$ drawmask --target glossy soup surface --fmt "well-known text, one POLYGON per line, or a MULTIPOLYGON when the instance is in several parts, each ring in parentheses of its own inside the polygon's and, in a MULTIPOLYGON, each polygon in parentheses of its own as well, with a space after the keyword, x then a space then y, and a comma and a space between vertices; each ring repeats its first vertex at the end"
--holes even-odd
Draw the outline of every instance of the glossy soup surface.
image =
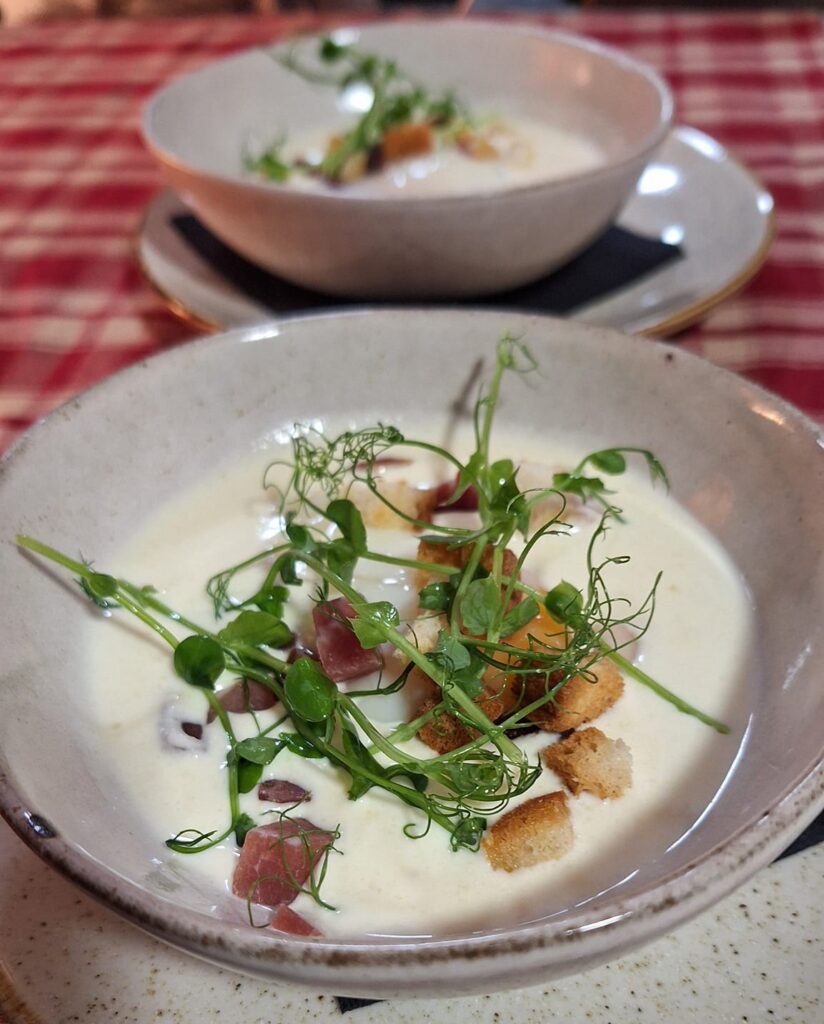
MULTIPOLYGON (((412 809, 375 789, 356 802, 347 799, 348 775, 320 760, 306 760, 283 750, 263 776, 297 782, 312 794, 298 812, 322 828, 340 828, 339 853, 331 854, 322 896, 335 910, 324 910, 302 893, 292 907, 329 937, 448 935, 541 918, 594 898, 661 854, 695 825, 722 784, 739 747, 746 708, 741 686, 751 622, 747 596, 733 565, 700 526, 638 468, 616 480, 613 501, 623 509, 626 522, 614 526, 598 549, 601 554, 631 555, 631 563, 609 570, 610 591, 641 604, 659 571, 663 571, 653 625, 631 653, 643 669, 705 711, 732 724, 733 734, 724 737, 681 713, 636 682, 627 679, 623 698, 593 724, 631 747, 634 785, 620 800, 604 801, 585 793, 570 800, 575 846, 564 858, 509 874, 493 870, 482 852, 451 851, 446 833, 435 825, 419 840, 406 837, 403 826, 425 824, 412 809)), ((164 848, 164 840, 187 828, 223 830, 227 820, 224 734, 218 722, 205 728, 205 748, 188 751, 168 749, 160 740, 164 715, 204 722, 207 705, 202 693, 175 677, 168 649, 119 614, 89 625, 88 642, 92 651, 91 722, 111 751, 111 775, 134 806, 137 825, 157 837, 157 864, 173 862, 226 896, 215 900, 216 914, 245 920, 246 904, 230 895, 230 880, 238 852, 233 839, 206 853, 183 857, 164 848)), ((208 577, 273 542, 279 527, 273 495, 261 490, 262 468, 278 454, 271 450, 221 473, 149 517, 119 554, 111 571, 140 583, 153 582, 169 603, 209 627, 215 620, 204 586, 208 577)), ((542 539, 527 564, 526 579, 537 588, 550 588, 563 578, 581 587, 586 581, 586 549, 597 519, 587 512, 566 517, 572 525, 567 535, 542 539)), ((522 459, 521 486, 544 484, 554 468, 574 466, 585 452, 572 437, 548 446, 500 433, 493 454, 522 459)), ((407 618, 415 614, 417 593, 411 574, 402 568, 362 562, 354 580, 370 600, 390 599, 407 618)), ((411 716, 410 702, 401 696, 367 698, 363 707, 388 730, 411 716)), ((372 530, 369 547, 414 558, 418 537, 400 530, 372 530)), ((387 470, 396 477, 432 485, 445 477, 443 468, 423 458, 413 466, 387 470)), ((310 620, 310 586, 303 586, 289 614, 290 624, 305 631, 310 620)), ((271 819, 272 805, 261 803, 254 792, 241 797, 243 809, 261 823, 271 819)), ((533 761, 556 736, 540 731, 519 741, 533 761)), ((561 788, 553 773, 547 770, 523 799, 561 788)), ((247 715, 232 718, 239 737, 254 732, 247 715)), ((415 739, 407 747, 421 757, 432 753, 415 739)), ((261 725, 274 721, 274 712, 261 712, 261 725)), ((242 594, 255 584, 247 575, 242 594)))
MULTIPOLYGON (((289 180, 291 186, 305 190, 345 189, 343 194, 365 197, 381 197, 455 195, 504 190, 566 178, 593 169, 604 162, 603 153, 595 142, 578 133, 523 116, 506 116, 491 137, 501 155, 496 159, 479 159, 468 156, 455 145, 436 141, 433 152, 389 163, 381 170, 341 186, 330 186, 317 177, 295 172, 289 180)), ((323 158, 330 138, 337 133, 327 127, 297 134, 286 143, 282 154, 288 163, 300 157, 316 164, 323 158)))

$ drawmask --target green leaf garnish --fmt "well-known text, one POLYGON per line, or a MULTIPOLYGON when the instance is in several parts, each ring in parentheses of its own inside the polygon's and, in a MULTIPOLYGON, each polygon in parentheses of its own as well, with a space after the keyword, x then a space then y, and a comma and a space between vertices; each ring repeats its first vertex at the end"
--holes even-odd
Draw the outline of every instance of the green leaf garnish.
POLYGON ((315 661, 306 657, 297 659, 287 670, 284 682, 284 692, 290 711, 305 721, 311 723, 323 722, 331 716, 335 706, 337 693, 336 688, 315 661))
POLYGON ((419 593, 419 605, 421 609, 439 612, 449 612, 454 594, 454 587, 447 583, 433 582, 425 586, 419 593))
POLYGON ((516 605, 503 616, 500 632, 502 636, 507 637, 524 627, 538 615, 539 609, 537 601, 530 595, 516 605))
POLYGON ((589 461, 596 469, 613 475, 622 474, 626 468, 626 460, 619 450, 615 449, 596 452, 589 456, 589 461))
POLYGON ((307 528, 293 521, 287 523, 285 530, 287 536, 296 551, 303 553, 312 553, 317 550, 317 544, 307 528))
POLYGON ((268 612, 260 610, 244 610, 231 622, 218 632, 218 636, 226 645, 245 644, 256 646, 266 645, 282 649, 293 641, 293 634, 283 621, 268 612))
POLYGON ((340 61, 346 54, 348 50, 348 46, 337 43, 333 38, 327 36, 322 39, 319 45, 319 56, 324 62, 333 63, 340 61))
POLYGON ((237 767, 237 784, 239 793, 244 794, 252 791, 258 784, 262 776, 263 764, 245 760, 239 760, 237 767))
POLYGON ((559 491, 575 495, 585 502, 592 498, 608 508, 608 503, 604 496, 609 493, 602 480, 584 475, 584 470, 588 464, 597 470, 613 475, 619 475, 625 472, 627 464, 625 455, 636 454, 644 459, 653 482, 660 482, 668 487, 669 483, 667 475, 661 463, 653 453, 645 449, 627 448, 605 449, 589 454, 569 473, 556 473, 553 478, 553 486, 559 491))
POLYGON ((328 504, 325 514, 327 519, 337 525, 340 529, 343 537, 349 544, 355 555, 362 555, 367 549, 367 540, 366 531, 360 513, 354 504, 348 499, 336 499, 328 504))
POLYGON ((500 586, 490 577, 473 580, 468 584, 460 604, 460 610, 466 632, 477 635, 486 634, 493 623, 498 612, 501 600, 500 586))
POLYGON ((247 761, 257 765, 264 766, 272 762, 277 754, 279 747, 275 740, 267 736, 255 736, 243 740, 236 744, 235 749, 236 754, 247 761))
POLYGON ((279 141, 273 144, 256 157, 247 157, 245 162, 248 169, 258 173, 268 180, 281 183, 287 181, 291 175, 293 169, 282 157, 283 142, 279 141))
POLYGON ((387 601, 381 601, 370 603, 355 603, 353 608, 357 615, 350 623, 362 647, 366 649, 371 649, 384 642, 387 638, 386 632, 397 626, 400 621, 400 616, 394 605, 387 601))
POLYGON ((557 622, 564 623, 572 621, 581 615, 583 608, 583 600, 580 592, 573 584, 563 581, 547 593, 544 604, 547 610, 557 622))
POLYGON ((460 638, 442 629, 439 633, 436 647, 429 653, 428 658, 436 665, 450 674, 457 670, 468 667, 471 660, 469 651, 460 638))
POLYGON ((174 668, 178 675, 188 683, 194 686, 212 690, 216 681, 227 666, 223 650, 217 642, 209 637, 195 635, 186 638, 177 645, 174 654, 174 668))
POLYGON ((238 847, 243 847, 247 833, 256 826, 255 820, 246 814, 242 814, 235 820, 233 829, 238 847))
POLYGON ((296 733, 281 732, 278 736, 277 741, 282 747, 299 756, 306 758, 315 759, 324 757, 323 752, 316 747, 307 739, 296 733))
POLYGON ((117 580, 111 576, 95 572, 90 574, 85 580, 86 586, 91 597, 99 601, 107 601, 108 599, 116 597, 118 590, 117 580))

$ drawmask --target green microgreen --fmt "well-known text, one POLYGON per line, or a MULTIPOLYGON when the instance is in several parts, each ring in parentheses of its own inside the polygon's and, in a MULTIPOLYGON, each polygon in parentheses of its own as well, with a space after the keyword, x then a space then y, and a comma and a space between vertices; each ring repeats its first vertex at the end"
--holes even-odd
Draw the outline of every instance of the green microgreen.
MULTIPOLYGON (((348 776, 348 796, 355 801, 376 788, 404 802, 415 815, 403 831, 412 838, 426 834, 433 824, 447 831, 452 848, 477 850, 488 818, 531 787, 542 771, 511 738, 529 724, 528 715, 552 700, 572 677, 592 678, 598 659, 606 657, 675 707, 724 733, 728 728, 676 696, 621 655, 617 635, 643 636, 653 617, 659 578, 638 606, 613 593, 607 577, 629 560, 624 556, 599 557, 601 539, 621 517, 598 473, 615 477, 627 471, 628 456, 641 456, 655 482, 669 483, 659 460, 645 448, 619 447, 591 452, 569 472, 555 473, 547 487, 524 492, 518 482, 518 466, 509 459, 490 460, 492 425, 505 373, 532 371, 536 362, 521 340, 505 334, 497 343, 495 364, 488 385, 480 390, 474 410, 474 450, 464 462, 439 445, 408 439, 396 427, 381 425, 328 437, 316 429, 295 429, 290 461, 273 464, 263 483, 274 489, 283 525, 282 541, 214 575, 206 584, 220 626, 210 631, 165 604, 154 590, 100 572, 29 537, 18 537, 18 544, 72 571, 89 600, 106 609, 121 608, 136 616, 171 647, 175 673, 202 694, 226 734, 229 823, 212 830, 185 829, 166 842, 171 849, 186 855, 211 848, 233 837, 239 845, 256 822, 240 805, 283 749, 302 758, 324 759, 348 776), (339 617, 365 650, 391 645, 404 666, 394 678, 362 689, 339 689, 317 661, 303 655, 289 664, 273 653, 291 643, 294 635, 283 619, 293 592, 308 578, 320 602, 337 593, 350 601, 353 617, 339 617), (473 486, 478 496, 477 522, 468 528, 418 520, 390 502, 381 491, 377 462, 390 449, 412 449, 439 457, 457 477, 457 495, 473 486), (588 547, 583 587, 562 579, 546 593, 532 589, 519 578, 526 559, 540 539, 569 532, 562 519, 565 494, 604 505, 588 547), (421 651, 415 629, 404 627, 397 607, 387 600, 369 601, 353 583, 359 561, 384 562, 437 576, 420 589, 419 608, 441 619, 433 649, 421 651), (458 566, 423 562, 373 551, 355 496, 364 487, 410 525, 427 530, 425 541, 461 555, 458 566), (264 729, 252 714, 257 733, 239 741, 215 690, 224 673, 259 682, 272 690, 283 714, 264 729), (414 667, 428 676, 440 697, 426 712, 388 732, 369 717, 360 701, 400 691, 414 667), (530 704, 518 703, 501 722, 490 721, 481 704, 512 681, 538 678, 545 684, 530 704), (465 727, 468 743, 442 754, 422 757, 405 746, 424 725, 437 731, 454 720, 465 727), (560 511, 535 529, 530 525, 534 508, 550 494, 560 501, 560 511), (559 625, 557 637, 528 632, 542 605, 559 625), (262 579, 247 597, 237 593, 249 573, 262 579), (506 546, 520 536, 522 545, 514 567, 506 546), (525 629, 527 642, 509 643, 508 638, 525 629), (276 466, 286 483, 273 482, 276 466)), ((325 63, 348 68, 353 54, 330 39, 320 55, 325 63)), ((326 859, 305 890, 321 903, 319 887, 326 869, 326 859)))
POLYGON ((318 42, 314 62, 305 60, 294 45, 284 55, 277 51, 273 55, 280 65, 311 83, 331 87, 340 92, 357 85, 368 91, 369 105, 349 131, 342 135, 317 167, 309 166, 303 159, 290 164, 283 155, 285 139, 281 136, 257 156, 246 156, 246 167, 270 181, 283 182, 297 169, 318 174, 332 184, 343 180, 347 163, 360 154, 368 157, 379 150, 386 133, 401 124, 424 123, 448 137, 473 123, 468 111, 450 90, 434 94, 411 80, 399 67, 396 61, 363 51, 352 45, 340 43, 328 35, 318 42))
POLYGON ((419 607, 423 610, 439 612, 449 612, 454 596, 454 588, 451 584, 443 582, 434 582, 426 585, 419 593, 419 607))
POLYGON ((176 646, 173 660, 175 670, 182 679, 194 686, 213 690, 215 683, 226 667, 225 655, 219 643, 206 636, 193 635, 185 638, 176 646))
POLYGON ((218 632, 218 636, 224 643, 257 646, 265 645, 276 648, 283 648, 292 643, 293 635, 288 626, 279 618, 269 612, 260 610, 243 610, 226 626, 218 632))
POLYGON ((645 449, 630 447, 599 450, 586 456, 572 471, 556 473, 553 478, 553 485, 558 491, 576 496, 582 501, 595 500, 606 508, 610 506, 606 496, 611 493, 599 477, 585 476, 588 465, 602 473, 617 475, 624 473, 627 467, 626 454, 637 454, 645 460, 652 482, 662 482, 668 488, 669 481, 663 466, 653 453, 645 449))
POLYGON ((336 703, 338 691, 316 662, 306 656, 298 659, 287 669, 284 682, 284 695, 292 715, 307 723, 317 723, 324 722, 332 716, 336 703))

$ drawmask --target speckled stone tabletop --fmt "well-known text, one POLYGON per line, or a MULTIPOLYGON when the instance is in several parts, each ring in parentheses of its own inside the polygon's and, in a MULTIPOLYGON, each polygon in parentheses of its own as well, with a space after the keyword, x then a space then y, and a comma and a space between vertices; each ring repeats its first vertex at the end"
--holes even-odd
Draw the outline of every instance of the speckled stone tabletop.
POLYGON ((597 969, 546 986, 483 997, 367 1003, 293 989, 277 988, 203 964, 156 942, 99 907, 42 864, 0 823, 0 1011, 11 1024, 148 1024, 153 1021, 168 1024, 288 1024, 337 1021, 346 1024, 418 1024, 448 1021, 452 1024, 547 1024, 554 1021, 617 1024, 633 1021, 715 1024, 781 1022, 822 1024, 824 1012, 824 845, 792 854, 760 872, 754 880, 686 926, 636 953, 597 969))

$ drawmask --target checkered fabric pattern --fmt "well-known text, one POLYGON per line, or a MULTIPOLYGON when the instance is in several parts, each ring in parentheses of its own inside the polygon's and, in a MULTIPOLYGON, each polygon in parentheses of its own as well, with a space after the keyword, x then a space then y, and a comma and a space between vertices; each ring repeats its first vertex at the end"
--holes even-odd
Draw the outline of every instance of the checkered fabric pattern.
MULTIPOLYGON (((143 278, 135 257, 135 239, 144 210, 161 182, 139 136, 140 111, 150 94, 167 80, 222 55, 293 32, 329 26, 329 19, 310 15, 258 17, 224 16, 156 21, 107 20, 31 26, 0 31, 0 450, 31 422, 77 392, 132 361, 185 340, 193 329, 174 317, 143 278)), ((680 121, 703 129, 730 147, 771 189, 777 202, 777 236, 766 265, 751 285, 681 337, 684 346, 761 383, 824 422, 824 47, 820 17, 810 13, 685 14, 591 12, 532 19, 589 34, 626 50, 661 70, 675 90, 680 121)))

